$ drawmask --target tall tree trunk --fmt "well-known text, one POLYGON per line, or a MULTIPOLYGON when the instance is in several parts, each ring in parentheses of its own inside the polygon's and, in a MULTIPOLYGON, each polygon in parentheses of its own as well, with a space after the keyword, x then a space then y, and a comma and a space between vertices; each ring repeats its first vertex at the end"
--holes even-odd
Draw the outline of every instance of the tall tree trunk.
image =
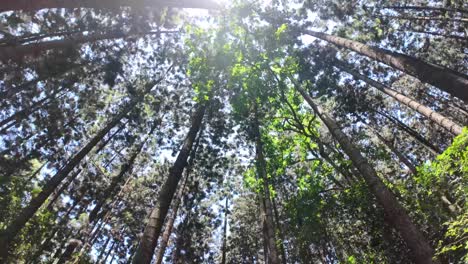
POLYGON ((182 188, 179 191, 174 201, 175 202, 173 205, 172 212, 166 224, 165 229, 162 236, 159 248, 156 259, 156 264, 161 264, 163 260, 166 249, 173 229, 174 223, 177 217, 178 211, 185 187, 186 181, 187 183, 187 178, 186 178, 182 188))
POLYGON ((283 229, 281 227, 279 220, 279 213, 278 211, 276 202, 274 197, 271 198, 272 202, 274 214, 275 221, 278 231, 279 235, 281 240, 280 247, 282 258, 282 262, 283 264, 287 264, 287 260, 286 256, 287 256, 285 247, 284 242, 285 241, 283 229))
POLYGON ((200 132, 198 133, 198 137, 194 147, 191 152, 189 157, 187 169, 185 173, 185 178, 183 179, 183 183, 178 192, 175 199, 174 198, 174 203, 172 207, 172 212, 169 218, 166 222, 165 227, 160 243, 158 253, 157 252, 156 264, 161 264, 173 229, 174 223, 177 217, 179 207, 183 197, 185 190, 185 188, 189 180, 191 172, 191 169, 195 160, 196 154, 198 148, 200 143, 200 139, 202 135, 202 128, 200 128, 200 132))
POLYGON ((413 20, 424 21, 438 21, 455 22, 468 23, 468 18, 449 18, 441 16, 436 16, 438 17, 432 16, 419 16, 399 15, 395 15, 397 16, 391 15, 379 15, 374 17, 379 18, 397 19, 406 20, 410 20, 415 21, 413 20))
POLYGON ((81 173, 82 169, 79 169, 69 177, 68 178, 60 187, 60 188, 55 190, 52 194, 52 195, 51 199, 49 199, 47 207, 48 210, 52 210, 55 202, 65 190, 68 186, 69 187, 73 180, 77 178, 80 173, 81 173))
POLYGON ((373 111, 384 117, 411 136, 419 142, 420 142, 422 146, 432 153, 435 157, 436 156, 442 153, 442 152, 438 147, 434 145, 422 136, 416 131, 408 126, 398 119, 390 115, 379 110, 373 109, 373 111))
POLYGON ((131 174, 135 161, 138 156, 146 143, 153 133, 158 126, 161 125, 162 119, 160 119, 155 121, 150 130, 146 138, 137 146, 133 149, 130 156, 128 160, 121 165, 120 170, 117 176, 113 177, 110 184, 103 192, 102 198, 98 200, 98 202, 89 215, 89 222, 92 223, 95 221, 98 214, 109 198, 114 196, 114 194, 119 192, 120 188, 120 184, 124 181, 125 175, 131 174))
POLYGON ((117 8, 123 6, 137 6, 160 7, 162 6, 180 8, 190 8, 213 9, 218 8, 218 4, 214 1, 208 0, 195 1, 191 0, 178 0, 180 1, 162 0, 155 1, 149 0, 139 0, 135 1, 127 0, 102 0, 98 1, 94 0, 83 0, 79 1, 73 0, 45 0, 41 1, 37 0, 0 0, 0 12, 16 10, 32 11, 47 8, 102 8, 106 9, 111 8, 117 8))
POLYGON ((97 263, 104 263, 100 261, 103 259, 102 258, 104 255, 106 251, 108 245, 112 237, 109 233, 107 240, 106 238, 106 241, 103 246, 101 251, 97 258, 97 263))
POLYGON ((150 215, 142 237, 134 258, 132 263, 139 264, 148 264, 151 262, 154 250, 156 246, 165 219, 179 182, 182 176, 182 174, 187 164, 187 160, 192 149, 193 144, 200 129, 206 108, 206 102, 198 105, 191 121, 191 126, 183 145, 179 153, 175 162, 171 168, 167 179, 161 188, 157 202, 150 215))
POLYGON ((387 9, 406 10, 412 10, 423 11, 430 10, 428 11, 447 12, 455 12, 464 13, 468 14, 468 10, 466 10, 458 8, 448 8, 440 7, 420 6, 384 6, 383 8, 387 9))
POLYGON ((468 103, 468 76, 438 65, 432 64, 410 56, 366 45, 359 42, 336 36, 329 35, 324 33, 307 30, 303 30, 304 33, 329 42, 338 46, 350 49, 360 54, 383 63, 417 78, 423 82, 428 83, 437 87, 454 96, 459 98, 468 103))
POLYGON ((377 136, 377 137, 383 144, 389 148, 391 152, 395 154, 396 157, 397 155, 398 160, 408 168, 413 175, 417 172, 416 168, 410 160, 397 149, 396 148, 390 141, 384 138, 376 128, 372 125, 367 123, 364 119, 359 116, 357 116, 357 118, 360 122, 369 127, 373 134, 377 136))
POLYGON ((411 250, 413 259, 417 263, 423 264, 432 263, 432 259, 434 251, 428 241, 423 234, 411 220, 404 208, 400 205, 395 196, 386 186, 378 176, 373 168, 362 155, 356 147, 352 144, 350 140, 341 130, 333 119, 314 103, 312 98, 308 95, 306 91, 297 85, 296 88, 315 112, 328 128, 330 132, 339 143, 345 152, 358 169, 368 186, 370 190, 375 196, 380 205, 382 206, 386 215, 396 230, 398 230, 401 236, 411 250))
POLYGON ((26 56, 37 56, 45 51, 53 49, 64 49, 74 47, 79 44, 94 42, 102 40, 126 38, 131 36, 135 36, 156 35, 167 33, 175 33, 178 31, 152 31, 141 33, 125 33, 118 31, 103 33, 97 33, 85 35, 83 34, 64 39, 47 41, 43 42, 35 43, 11 47, 0 47, 0 61, 7 61, 11 59, 16 60, 20 60, 26 56))
POLYGON ((222 255, 221 264, 226 264, 227 245, 227 229, 229 209, 228 204, 229 206, 229 201, 228 197, 226 197, 225 206, 224 211, 225 209, 224 219, 223 230, 222 255))
POLYGON ((76 154, 51 178, 47 181, 42 190, 37 196, 33 197, 27 206, 23 208, 19 214, 15 218, 0 234, 0 259, 6 258, 10 246, 13 240, 19 232, 59 185, 75 167, 79 165, 82 160, 113 127, 117 125, 124 116, 133 109, 133 104, 129 104, 109 122, 76 154))
POLYGON ((106 255, 106 257, 105 257, 103 262, 101 263, 107 263, 107 260, 112 252, 113 248, 115 247, 116 243, 114 240, 111 246, 106 255))
POLYGON ((277 249, 273 212, 267 172, 266 167, 266 163, 265 158, 263 152, 263 143, 261 137, 260 129, 260 125, 258 117, 258 107, 256 103, 254 106, 254 120, 252 125, 253 133, 255 137, 256 159, 256 168, 259 179, 262 179, 263 185, 263 191, 262 195, 263 205, 262 205, 264 212, 264 220, 267 240, 268 252, 268 263, 273 264, 280 264, 280 261, 277 249))
POLYGON ((391 97, 400 103, 405 105, 419 113, 440 126, 447 130, 455 135, 458 135, 462 133, 462 127, 457 124, 448 118, 442 115, 410 98, 394 90, 389 87, 371 79, 355 71, 347 64, 337 60, 333 60, 336 67, 343 71, 345 71, 350 74, 355 78, 364 82, 374 87, 385 94, 391 97))

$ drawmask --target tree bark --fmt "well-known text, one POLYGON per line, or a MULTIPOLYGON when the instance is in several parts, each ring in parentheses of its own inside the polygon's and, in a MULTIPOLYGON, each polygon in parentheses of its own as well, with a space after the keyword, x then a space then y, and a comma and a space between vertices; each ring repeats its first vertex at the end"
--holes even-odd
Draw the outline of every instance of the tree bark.
POLYGON ((391 122, 411 136, 419 142, 420 142, 422 146, 432 153, 435 157, 436 156, 442 153, 442 152, 438 147, 434 145, 422 136, 416 131, 408 126, 398 119, 388 114, 381 111, 377 110, 374 109, 375 112, 386 118, 391 122))
POLYGON ((97 263, 104 263, 100 261, 103 259, 102 258, 104 255, 106 251, 108 245, 112 237, 111 234, 109 234, 107 240, 106 238, 106 242, 105 242, 101 251, 97 258, 97 263))
MULTIPOLYGON (((223 229, 222 255, 221 264, 226 264, 227 245, 227 231, 228 217, 229 211, 228 213, 229 207, 228 209, 229 201, 228 197, 226 197, 225 206, 225 211, 223 229)), ((159 262, 158 264, 160 264, 159 262)))
POLYGON ((337 60, 334 60, 334 64, 335 64, 337 68, 350 74, 355 78, 364 82, 374 87, 385 94, 391 97, 400 103, 405 105, 424 116, 427 118, 455 135, 458 135, 462 133, 462 127, 457 124, 448 118, 442 115, 410 98, 401 93, 394 90, 389 87, 371 79, 355 71, 347 64, 337 60))
POLYGON ((172 201, 183 172, 187 164, 187 161, 196 137, 200 129, 204 115, 206 107, 205 103, 198 105, 191 121, 191 126, 175 162, 171 168, 167 179, 161 188, 157 202, 150 215, 134 258, 132 263, 139 264, 149 264, 152 259, 154 250, 161 232, 163 224, 172 201))
POLYGON ((264 219, 267 242, 268 252, 268 264, 280 264, 280 261, 276 244, 276 239, 274 221, 272 205, 267 172, 266 167, 266 163, 265 158, 263 152, 263 143, 261 137, 260 128, 260 124, 258 118, 258 114, 257 103, 254 106, 254 120, 252 125, 253 133, 255 137, 256 159, 256 168, 259 179, 262 179, 263 183, 263 192, 262 196, 263 204, 262 206, 264 211, 264 219))
POLYGON ((325 124, 333 136, 339 143, 345 152, 358 169, 368 186, 370 190, 375 196, 380 205, 383 207, 385 213, 395 229, 398 230, 401 236, 411 250, 413 259, 417 263, 423 264, 432 263, 432 259, 434 251, 428 241, 423 234, 411 220, 404 208, 400 205, 395 196, 386 186, 378 176, 373 168, 362 155, 356 147, 352 144, 350 140, 341 130, 333 119, 314 103, 312 98, 304 90, 296 84, 296 88, 315 112, 325 124))
POLYGON ((405 10, 412 10, 423 11, 430 10, 428 11, 447 12, 452 12, 467 13, 468 15, 468 10, 464 10, 459 8, 447 8, 439 7, 419 6, 386 6, 382 8, 388 9, 405 10))
POLYGON ((20 61, 23 57, 30 56, 37 56, 44 52, 48 50, 55 49, 64 49, 77 46, 76 45, 85 43, 96 42, 102 40, 117 39, 126 38, 132 36, 136 36, 155 35, 167 33, 175 33, 178 31, 153 31, 141 33, 126 33, 119 31, 114 32, 89 34, 87 35, 81 34, 77 36, 71 36, 65 39, 55 40, 28 44, 24 45, 9 47, 0 47, 0 61, 4 61, 13 60, 20 61))
POLYGON ((89 215, 89 222, 92 223, 95 221, 98 214, 102 208, 106 203, 107 200, 120 190, 120 185, 124 181, 125 175, 130 174, 133 168, 136 159, 141 152, 144 146, 157 127, 161 124, 162 119, 155 121, 150 130, 147 136, 138 146, 133 149, 130 157, 127 161, 122 164, 119 172, 117 176, 113 177, 111 182, 109 186, 103 191, 102 199, 98 200, 98 202, 89 215))
POLYGON ((433 17, 435 16, 419 16, 399 15, 395 16, 391 15, 379 15, 375 17, 378 17, 392 19, 410 20, 415 21, 413 20, 426 21, 440 21, 455 22, 468 23, 468 18, 449 18, 441 16, 433 17))
POLYGON ((102 0, 98 1, 94 0, 83 0, 79 1, 73 0, 18 0, 14 1, 10 0, 0 0, 0 12, 18 10, 29 11, 33 11, 48 8, 96 8, 103 9, 116 8, 124 6, 138 6, 142 7, 147 6, 160 7, 162 6, 180 8, 192 8, 211 9, 215 9, 219 7, 217 3, 210 0, 195 1, 187 0, 176 1, 168 0, 150 1, 152 0, 139 0, 135 1, 127 0, 102 0))
POLYGON ((10 224, 0 234, 0 259, 6 258, 10 246, 13 240, 19 232, 44 203, 47 199, 59 185, 76 166, 79 165, 82 160, 113 127, 117 125, 124 116, 133 109, 134 104, 129 104, 109 122, 75 155, 51 178, 47 182, 43 187, 42 191, 36 196, 32 198, 29 204, 21 210, 21 211, 10 224))
POLYGON ((410 160, 397 149, 395 147, 393 144, 382 136, 377 129, 376 129, 370 124, 369 124, 365 121, 359 116, 357 116, 358 120, 362 123, 370 128, 370 129, 384 145, 388 147, 392 153, 393 153, 397 156, 398 160, 408 168, 412 174, 416 174, 417 173, 417 169, 416 168, 410 160))
POLYGON ((304 33, 331 43, 341 47, 347 48, 375 60, 383 63, 417 78, 423 82, 428 83, 439 88, 444 91, 468 103, 468 76, 438 65, 432 64, 410 56, 366 45, 359 42, 336 36, 329 35, 324 33, 308 30, 303 30, 304 33))

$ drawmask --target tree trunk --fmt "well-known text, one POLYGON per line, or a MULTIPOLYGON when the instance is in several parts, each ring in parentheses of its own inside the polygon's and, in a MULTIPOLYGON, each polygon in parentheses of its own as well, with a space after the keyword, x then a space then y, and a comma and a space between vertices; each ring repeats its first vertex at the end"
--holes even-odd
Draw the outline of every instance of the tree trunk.
POLYGON ((161 124, 162 119, 155 121, 150 130, 146 138, 136 147, 132 151, 130 158, 125 162, 121 165, 120 170, 117 176, 113 177, 111 182, 109 186, 103 191, 102 199, 98 200, 98 202, 89 215, 89 223, 93 223, 96 219, 99 212, 106 203, 107 200, 120 190, 120 184, 124 181, 125 175, 129 174, 131 173, 136 159, 140 153, 147 141, 153 133, 157 127, 161 124))
POLYGON ((29 44, 11 47, 0 47, 0 61, 7 61, 11 59, 19 61, 26 56, 37 56, 45 51, 53 49, 64 49, 74 47, 79 44, 94 42, 102 40, 126 38, 132 36, 136 36, 155 35, 167 33, 175 33, 178 31, 153 31, 141 33, 125 33, 118 31, 113 32, 103 33, 97 33, 85 35, 83 34, 77 36, 73 36, 69 38, 29 44))
POLYGON ((117 125, 124 116, 133 109, 134 104, 129 104, 107 124, 74 156, 51 178, 47 182, 43 187, 41 192, 37 196, 33 197, 28 205, 24 208, 21 211, 11 223, 0 233, 0 259, 6 258, 10 245, 15 237, 30 219, 44 203, 47 199, 59 185, 75 167, 79 165, 82 160, 113 127, 117 125))
POLYGON ((106 238, 106 242, 105 242, 101 251, 97 258, 97 263, 102 263, 104 262, 101 262, 102 258, 104 255, 106 251, 108 245, 112 237, 109 233, 107 240, 106 238))
POLYGON ((287 260, 286 255, 287 257, 286 250, 284 243, 285 239, 284 237, 284 233, 281 227, 279 220, 279 214, 276 203, 275 198, 272 197, 272 202, 274 213, 275 222, 278 230, 279 235, 281 240, 280 247, 282 258, 282 262, 283 264, 287 264, 287 260))
POLYGON ((468 10, 464 10, 459 8, 447 8, 439 7, 419 6, 386 6, 382 8, 388 9, 405 10, 412 10, 423 11, 430 10, 428 11, 447 12, 452 12, 467 13, 468 15, 468 10))
POLYGON ((280 264, 280 261, 277 249, 273 212, 267 172, 265 158, 263 152, 263 143, 261 137, 260 128, 260 124, 258 118, 258 114, 257 103, 254 106, 254 120, 252 125, 253 133, 255 137, 256 159, 256 168, 259 179, 263 179, 263 191, 262 195, 263 205, 262 205, 264 212, 264 219, 267 242, 268 250, 268 264, 280 264))
POLYGON ((416 168, 411 161, 398 150, 397 150, 393 144, 382 136, 377 129, 375 129, 372 125, 367 123, 364 119, 359 116, 357 116, 358 120, 362 123, 370 128, 370 129, 384 145, 388 147, 392 153, 393 153, 397 156, 398 160, 408 168, 412 174, 416 174, 417 172, 416 168))
POLYGON ((433 17, 435 16, 419 16, 399 15, 395 16, 391 15, 378 15, 377 18, 399 19, 404 20, 410 20, 415 21, 413 20, 426 21, 438 21, 455 22, 468 23, 468 18, 449 18, 441 16, 433 17))
POLYGON ((395 196, 386 186, 378 176, 373 168, 362 155, 356 147, 352 144, 350 140, 341 130, 333 119, 314 103, 312 98, 300 87, 296 85, 296 88, 315 112, 328 128, 330 132, 339 143, 348 156, 358 169, 367 184, 379 203, 383 208, 385 213, 395 229, 399 231, 400 235, 412 251, 413 260, 417 263, 425 264, 432 263, 432 259, 434 251, 429 243, 422 233, 412 222, 404 208, 400 205, 395 196))
POLYGON ((103 262, 101 263, 107 263, 107 260, 111 253, 116 243, 114 240, 111 246, 106 255, 106 257, 105 257, 103 262))
POLYGON ((436 156, 442 153, 442 152, 438 147, 434 145, 422 136, 416 131, 408 126, 398 119, 392 116, 381 111, 377 110, 374 109, 374 111, 387 119, 401 129, 411 136, 419 142, 420 142, 422 146, 432 153, 435 157, 436 156))
POLYGON ((175 162, 171 168, 167 179, 161 188, 157 202, 155 207, 152 211, 150 215, 142 237, 134 258, 132 263, 139 264, 148 264, 151 262, 154 250, 156 246, 165 219, 183 172, 186 166, 189 155, 192 149, 193 144, 201 126, 206 107, 206 104, 199 104, 191 120, 191 126, 183 145, 179 153, 175 162))
POLYGON ((314 31, 304 30, 303 32, 317 38, 327 41, 340 47, 347 48, 365 56, 383 63, 417 78, 423 82, 428 83, 439 88, 452 95, 459 98, 468 103, 468 76, 438 65, 432 64, 410 56, 382 49, 369 46, 356 41, 351 40, 314 31))
POLYGON ((64 182, 60 188, 55 190, 52 195, 51 199, 49 199, 48 203, 47 208, 50 212, 51 209, 52 211, 53 205, 55 202, 65 190, 68 186, 69 187, 73 180, 77 178, 80 173, 81 173, 82 169, 79 169, 73 174, 64 182))
MULTIPOLYGON (((227 229, 229 209, 228 207, 229 203, 229 200, 227 196, 226 198, 225 207, 225 211, 223 229, 222 255, 221 264, 226 264, 227 245, 227 229)), ((158 264, 160 264, 159 262, 158 264)))
POLYGON ((369 78, 351 69, 351 67, 345 63, 337 60, 333 60, 336 67, 343 71, 345 71, 352 75, 355 78, 362 81, 372 86, 391 97, 400 103, 405 105, 424 116, 427 118, 455 135, 458 135, 462 133, 462 127, 457 124, 448 118, 440 114, 410 98, 392 89, 391 88, 369 78))
POLYGON ((189 0, 181 0, 177 1, 165 0, 154 1, 150 0, 139 0, 135 1, 127 0, 102 0, 98 1, 94 0, 83 0, 79 1, 73 0, 18 0, 14 1, 10 0, 0 0, 0 12, 17 10, 32 11, 48 8, 96 8, 103 9, 116 8, 124 6, 138 6, 142 7, 146 6, 151 7, 160 7, 162 6, 178 8, 192 8, 211 9, 215 9, 219 7, 217 3, 210 0, 195 1, 189 0))

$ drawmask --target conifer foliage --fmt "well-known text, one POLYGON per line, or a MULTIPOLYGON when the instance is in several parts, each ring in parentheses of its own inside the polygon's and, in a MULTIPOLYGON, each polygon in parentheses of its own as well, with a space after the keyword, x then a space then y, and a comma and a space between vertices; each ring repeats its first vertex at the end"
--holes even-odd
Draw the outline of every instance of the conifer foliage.
POLYGON ((468 5, 467 1, 293 0, 243 0, 230 3, 210 0, 62 1, 0 0, 0 263, 268 263, 468 263, 468 30, 468 5))

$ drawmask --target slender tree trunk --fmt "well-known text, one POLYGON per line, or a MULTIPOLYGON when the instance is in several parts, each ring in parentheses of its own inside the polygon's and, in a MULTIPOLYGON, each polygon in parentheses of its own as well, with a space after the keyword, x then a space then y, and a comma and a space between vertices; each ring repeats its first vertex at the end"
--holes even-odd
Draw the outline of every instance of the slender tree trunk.
POLYGON ((96 42, 101 40, 116 39, 126 38, 131 36, 135 36, 156 35, 167 33, 175 33, 178 31, 153 31, 141 33, 125 33, 118 31, 113 32, 103 33, 96 33, 92 34, 84 35, 83 34, 64 39, 41 42, 11 47, 0 47, 0 61, 7 61, 11 59, 16 60, 20 60, 26 56, 37 56, 44 52, 48 50, 55 49, 64 49, 85 43, 96 42))
POLYGON ((415 262, 422 264, 432 263, 432 259, 434 251, 422 232, 412 222, 404 208, 400 205, 395 196, 385 185, 377 175, 373 168, 362 155, 356 147, 352 144, 350 140, 341 130, 333 119, 314 103, 312 98, 300 87, 296 84, 296 88, 328 128, 330 132, 337 140, 343 149, 358 169, 369 187, 370 191, 374 194, 395 229, 399 231, 400 235, 412 251, 412 256, 415 262))
POLYGON ((283 229, 281 227, 279 220, 279 215, 275 198, 272 197, 272 202, 274 214, 275 221, 278 231, 281 241, 280 246, 279 244, 280 248, 282 257, 282 262, 283 264, 287 264, 287 260, 286 256, 287 256, 285 247, 284 242, 285 241, 283 229))
POLYGON ((4 133, 11 127, 16 123, 21 120, 28 118, 31 114, 48 105, 52 102, 52 100, 56 95, 57 94, 52 94, 48 96, 35 102, 30 106, 21 110, 18 111, 13 114, 0 122, 0 127, 2 127, 1 131, 0 129, 0 134, 4 133))
POLYGON ((189 176, 187 172, 184 182, 184 183, 178 192, 174 201, 172 212, 166 224, 164 232, 162 236, 157 255, 155 264, 161 264, 163 260, 166 249, 173 229, 174 223, 177 217, 179 207, 182 200, 186 184, 187 184, 189 176))
POLYGON ((436 156, 442 153, 442 151, 422 136, 416 131, 408 126, 398 119, 392 116, 381 111, 377 110, 374 109, 374 111, 387 119, 401 129, 411 136, 419 142, 420 142, 422 146, 432 153, 432 154, 436 156))
POLYGON ((304 33, 329 42, 338 46, 350 49, 360 54, 383 63, 417 78, 423 82, 428 83, 437 87, 454 96, 459 98, 468 103, 468 76, 438 65, 432 64, 410 56, 366 45, 359 42, 315 31, 305 30, 304 33))
POLYGON ((7 46, 15 46, 23 44, 29 42, 37 41, 46 38, 54 37, 67 36, 78 33, 81 33, 85 30, 71 30, 73 31, 68 31, 56 32, 41 34, 43 33, 25 35, 21 36, 9 36, 11 37, 0 41, 0 47, 7 46))
POLYGON ((131 174, 136 159, 141 152, 144 146, 157 127, 161 124, 162 119, 155 121, 150 130, 146 138, 137 146, 132 150, 130 158, 125 162, 121 166, 120 170, 117 176, 113 177, 111 182, 109 186, 103 191, 102 199, 98 200, 98 202, 89 215, 89 222, 92 223, 95 221, 98 214, 102 208, 106 203, 106 201, 116 193, 119 192, 120 186, 124 180, 126 174, 131 174))
POLYGON ((97 258, 97 263, 102 263, 101 261, 103 256, 104 256, 105 253, 108 245, 112 237, 109 233, 108 239, 107 237, 106 241, 107 242, 105 242, 101 251, 97 258))
POLYGON ((421 30, 417 30, 413 28, 412 28, 408 30, 403 30, 397 29, 397 31, 402 32, 408 32, 408 31, 416 33, 430 35, 437 36, 445 38, 449 38, 457 40, 463 42, 467 42, 468 40, 468 38, 462 36, 454 35, 449 35, 441 33, 430 31, 421 30))
POLYGON ((468 18, 449 18, 441 16, 436 16, 438 17, 432 16, 419 16, 399 15, 396 16, 392 15, 379 15, 375 17, 377 17, 381 18, 396 19, 418 21, 438 21, 455 22, 468 23, 468 18))
POLYGON ((82 160, 113 127, 118 124, 123 117, 133 108, 133 104, 129 104, 107 124, 74 156, 51 178, 47 182, 43 187, 42 191, 36 196, 32 198, 29 204, 21 210, 14 220, 0 233, 0 259, 6 258, 11 243, 16 236, 29 220, 44 203, 47 199, 59 185, 75 167, 79 165, 82 160))
POLYGON ((374 87, 385 94, 391 97, 400 103, 405 105, 424 116, 427 118, 455 135, 458 135, 462 133, 462 127, 457 124, 448 118, 442 115, 410 98, 394 90, 389 87, 371 79, 353 70, 350 66, 345 63, 335 60, 334 63, 339 70, 345 71, 350 74, 355 78, 364 82, 374 87))
POLYGON ((393 144, 382 136, 377 129, 375 129, 372 125, 367 123, 364 119, 359 116, 357 116, 358 120, 362 123, 370 128, 370 129, 384 145, 388 147, 393 154, 394 152, 395 156, 397 156, 398 160, 408 168, 413 175, 417 172, 416 168, 411 161, 398 150, 397 150, 393 144))
POLYGON ((187 160, 192 149, 193 144, 201 126, 206 107, 206 104, 199 104, 192 119, 190 129, 175 162, 171 168, 167 179, 161 188, 157 202, 149 217, 148 222, 145 228, 139 245, 132 263, 139 264, 149 264, 152 259, 154 250, 156 246, 165 219, 183 172, 187 164, 187 160))
MULTIPOLYGON (((223 229, 222 255, 221 264, 226 264, 227 245, 227 229, 229 209, 228 207, 229 203, 229 201, 228 197, 226 197, 225 206, 225 211, 223 229)), ((159 262, 158 264, 160 264, 159 262)))
POLYGON ((468 14, 468 10, 466 10, 458 8, 446 8, 440 7, 420 6, 384 6, 383 8, 387 9, 404 10, 408 10, 427 11, 447 12, 455 12, 464 13, 468 14))
POLYGON ((0 12, 16 10, 32 11, 47 8, 97 8, 102 9, 116 8, 124 6, 138 6, 142 7, 146 6, 151 7, 160 7, 162 6, 180 8, 190 8, 213 9, 219 8, 216 2, 208 0, 197 1, 185 0, 176 1, 166 0, 153 1, 149 0, 139 0, 135 1, 127 0, 102 0, 98 1, 92 0, 83 0, 79 1, 71 0, 15 0, 17 1, 9 0, 0 0, 0 12))
POLYGON ((203 128, 200 128, 200 132, 198 133, 198 137, 194 147, 190 154, 187 169, 185 173, 185 177, 182 185, 178 191, 172 207, 172 213, 165 225, 165 229, 160 242, 158 253, 157 252, 156 264, 161 264, 173 229, 174 223, 177 217, 179 207, 183 197, 185 190, 185 188, 188 182, 190 177, 191 169, 195 160, 197 150, 199 146, 203 128))
POLYGON ((268 263, 273 264, 280 264, 280 261, 277 249, 273 212, 271 201, 271 198, 266 168, 266 164, 263 152, 263 143, 261 137, 260 128, 260 124, 258 118, 258 112, 257 103, 254 106, 254 121, 252 129, 255 137, 256 157, 256 168, 259 178, 263 180, 263 192, 262 196, 264 211, 264 216, 265 226, 267 234, 268 256, 268 263))
POLYGON ((119 126, 119 128, 106 139, 99 144, 96 150, 96 153, 98 153, 102 151, 113 138, 125 128, 128 122, 125 122, 125 123, 119 126))
POLYGON ((114 240, 111 246, 106 255, 106 257, 105 257, 103 262, 101 263, 107 263, 107 260, 110 255, 111 254, 114 247, 116 243, 114 240))
POLYGON ((52 210, 53 206, 53 205, 55 202, 65 190, 65 189, 69 187, 73 180, 77 178, 80 173, 81 173, 82 169, 78 169, 76 172, 69 177, 68 178, 62 185, 60 188, 55 190, 52 195, 51 199, 49 199, 47 207, 48 210, 52 210))

